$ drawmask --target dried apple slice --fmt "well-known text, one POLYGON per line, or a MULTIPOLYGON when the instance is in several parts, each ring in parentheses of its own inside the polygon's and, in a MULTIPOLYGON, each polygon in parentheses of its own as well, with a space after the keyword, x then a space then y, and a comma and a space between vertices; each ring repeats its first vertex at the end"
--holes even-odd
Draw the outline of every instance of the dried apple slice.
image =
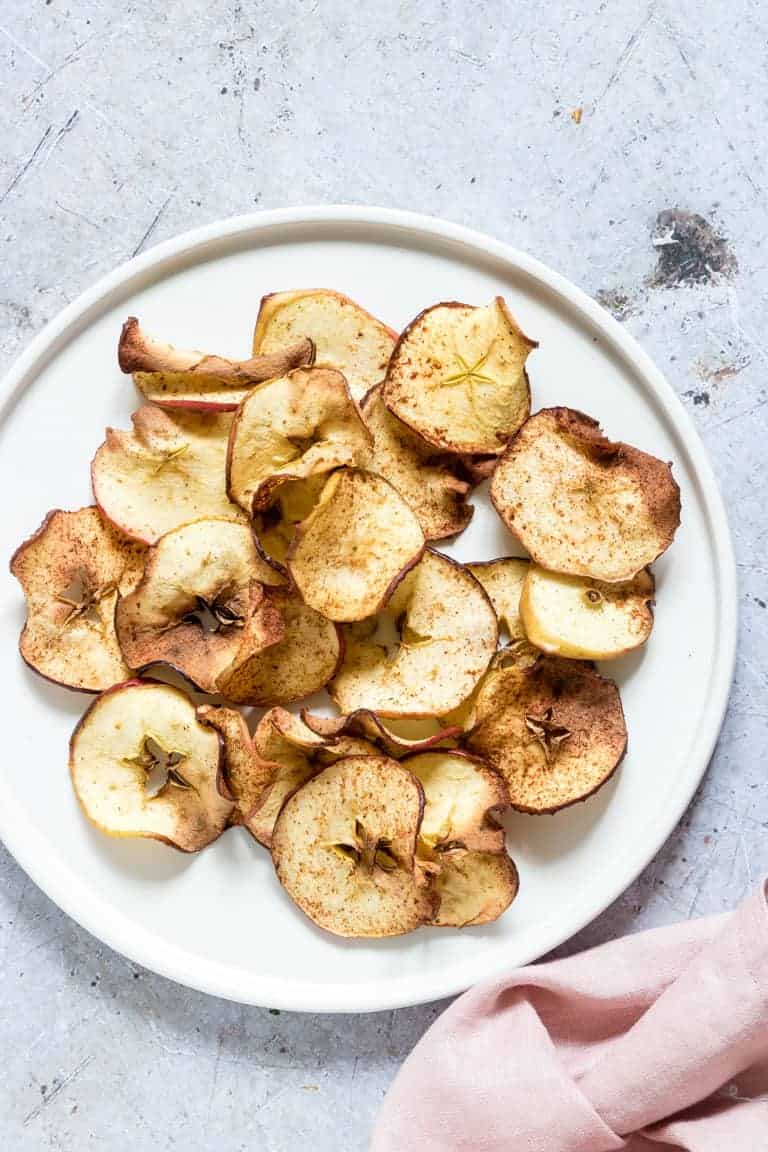
POLYGON ((227 484, 231 499, 247 512, 265 507, 270 503, 273 489, 287 480, 298 480, 326 473, 340 466, 362 464, 370 451, 371 436, 341 374, 331 369, 300 369, 256 387, 248 394, 235 415, 232 426, 227 459, 227 484))
POLYGON ((244 664, 254 653, 279 642, 285 635, 281 611, 264 589, 282 579, 259 555, 249 526, 224 519, 206 518, 186 524, 167 533, 150 549, 142 580, 133 591, 118 601, 115 620, 118 639, 127 664, 138 671, 162 662, 176 669, 202 691, 216 692, 221 679, 244 664))
POLYGON ((468 697, 484 673, 495 650, 498 634, 496 617, 486 592, 464 566, 428 548, 418 566, 399 584, 386 609, 386 619, 398 629, 399 637, 392 650, 375 637, 376 621, 344 629, 346 650, 342 666, 329 689, 340 709, 345 712, 367 707, 383 716, 441 716, 455 708, 468 697))
POLYGON ((370 471, 380 474, 394 486, 416 514, 427 540, 437 540, 453 536, 463 531, 472 517, 473 509, 466 499, 471 487, 466 473, 456 456, 439 452, 389 412, 382 400, 380 387, 375 387, 361 405, 363 416, 373 436, 373 450, 367 465, 370 471))
POLYGON ((570 658, 600 660, 616 658, 646 642, 653 627, 654 578, 647 569, 641 570, 632 580, 619 583, 607 583, 587 578, 554 573, 532 564, 526 578, 520 603, 521 618, 531 642, 547 653, 570 658))
POLYGON ((274 762, 265 759, 259 754, 242 713, 235 709, 220 706, 202 705, 197 708, 198 719, 218 732, 222 738, 224 761, 223 776, 227 789, 236 804, 230 817, 230 824, 244 824, 269 787, 280 766, 274 762))
POLYGON ((506 778, 512 806, 528 813, 553 812, 584 799, 596 792, 612 775, 626 752, 627 732, 617 684, 599 675, 589 664, 542 655, 534 661, 510 659, 509 663, 488 675, 475 701, 472 724, 465 738, 467 748, 482 757, 506 778))
POLYGON ((225 467, 228 438, 232 417, 226 413, 169 412, 152 405, 143 405, 132 417, 133 431, 108 428, 105 441, 97 451, 91 467, 94 496, 103 514, 125 535, 148 544, 153 544, 168 531, 194 519, 221 516, 233 519, 245 519, 241 511, 228 500, 225 487, 225 467))
POLYGON ((236 409, 249 390, 260 382, 284 375, 296 368, 313 364, 314 348, 311 340, 304 338, 269 354, 238 361, 197 351, 182 350, 146 335, 141 329, 137 317, 129 317, 123 325, 118 347, 119 366, 124 373, 133 375, 134 382, 147 399, 163 407, 197 409, 203 411, 230 411, 236 409))
POLYGON ((310 730, 330 740, 337 740, 341 737, 354 737, 368 741, 377 746, 376 751, 384 753, 394 759, 401 759, 432 748, 453 747, 461 734, 461 728, 435 725, 436 729, 433 733, 415 736, 407 736, 395 730, 369 709, 362 708, 348 714, 336 717, 322 717, 313 715, 306 710, 302 711, 302 720, 310 730))
POLYGON ((304 601, 330 619, 337 621, 356 621, 371 616, 384 605, 403 576, 420 559, 424 546, 424 537, 417 518, 395 489, 380 476, 355 469, 340 469, 330 476, 313 511, 296 527, 286 565, 304 601))
POLYGON ((93 506, 74 511, 51 511, 35 534, 22 544, 11 557, 11 571, 21 584, 27 604, 27 618, 20 639, 20 653, 27 664, 50 681, 72 688, 92 692, 101 691, 130 677, 130 671, 119 648, 114 625, 115 606, 119 591, 128 591, 140 577, 147 551, 142 546, 120 537, 93 506))
POLYGON ((156 839, 186 852, 197 851, 216 839, 228 824, 234 802, 226 796, 222 772, 222 745, 218 732, 198 722, 193 704, 183 693, 168 685, 137 680, 113 687, 96 699, 75 728, 70 745, 70 770, 75 794, 87 818, 102 831, 115 837, 146 837, 156 839))
POLYGON ((405 933, 432 919, 436 906, 431 879, 416 858, 416 844, 423 811, 423 792, 414 775, 387 757, 366 756, 341 759, 306 782, 283 804, 272 835, 272 856, 278 878, 292 900, 319 926, 339 936, 379 938, 405 933))
POLYGON ((494 560, 466 565, 471 572, 484 588, 490 599, 499 622, 505 630, 507 642, 513 642, 527 638, 520 615, 520 600, 524 583, 530 566, 530 560, 517 557, 504 557, 494 560))
POLYGON ((484 852, 502 852, 505 845, 505 832, 494 819, 494 814, 509 805, 509 793, 503 778, 480 759, 458 750, 442 750, 411 755, 401 763, 418 778, 425 792, 425 811, 419 835, 419 843, 427 852, 440 854, 454 848, 469 849, 484 852))
POLYGON ((491 922, 499 918, 515 899, 519 886, 518 872, 514 863, 505 852, 480 852, 456 849, 442 853, 440 870, 433 883, 440 903, 432 924, 439 927, 469 927, 491 922))
POLYGON ((497 455, 529 416, 530 392, 525 365, 529 353, 538 345, 519 328, 502 297, 497 297, 486 307, 476 307, 454 302, 436 304, 422 312, 405 328, 392 354, 382 392, 383 399, 390 411, 427 441, 447 451, 466 454, 497 455))
POLYGON ((338 369, 346 378, 353 397, 358 401, 384 377, 397 334, 349 298, 337 292, 323 289, 277 292, 263 297, 256 324, 253 343, 253 354, 271 354, 301 339, 309 338, 316 347, 316 365, 338 369))
POLYGON ((528 420, 499 461, 490 486, 491 498, 502 520, 543 568, 613 582, 631 579, 669 547, 680 521, 680 493, 669 465, 627 444, 606 440, 596 420, 566 407, 540 410, 528 420))
POLYGON ((336 672, 341 656, 341 639, 339 630, 334 623, 304 603, 289 589, 271 588, 266 592, 270 603, 279 612, 283 631, 282 638, 270 646, 254 647, 251 654, 235 664, 218 678, 218 690, 232 702, 266 707, 302 699, 318 691, 326 685, 336 672))

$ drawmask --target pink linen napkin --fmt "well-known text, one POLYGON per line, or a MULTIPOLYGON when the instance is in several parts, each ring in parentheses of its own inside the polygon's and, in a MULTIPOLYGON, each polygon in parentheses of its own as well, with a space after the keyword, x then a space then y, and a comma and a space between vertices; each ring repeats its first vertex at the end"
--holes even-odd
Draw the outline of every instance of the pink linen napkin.
POLYGON ((462 995, 433 1025, 404 1064, 383 1106, 371 1146, 373 1152, 655 1152, 680 1148, 692 1152, 768 1152, 768 915, 766 882, 734 913, 636 934, 563 960, 520 969, 462 995))

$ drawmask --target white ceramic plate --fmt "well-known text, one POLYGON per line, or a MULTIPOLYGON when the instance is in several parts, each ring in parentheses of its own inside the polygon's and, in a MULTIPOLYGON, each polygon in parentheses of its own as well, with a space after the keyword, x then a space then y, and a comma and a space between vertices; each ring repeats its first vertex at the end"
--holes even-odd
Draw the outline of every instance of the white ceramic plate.
MULTIPOLYGON (((646 650, 611 666, 621 685, 630 736, 628 757, 612 782, 587 803, 552 817, 513 816, 508 820, 509 842, 521 874, 521 893, 510 911, 496 924, 463 932, 425 928, 401 939, 347 943, 318 931, 288 900, 273 877, 269 856, 241 830, 230 831, 208 850, 191 859, 152 842, 110 840, 88 827, 75 804, 66 767, 69 732, 91 698, 47 684, 24 667, 15 650, 24 615, 21 593, 11 576, 3 574, 0 642, 7 736, 0 764, 0 835, 29 875, 55 902, 89 931, 136 962, 190 986, 239 1001, 294 1010, 345 1011, 386 1009, 440 998, 549 951, 597 915, 638 875, 676 825, 707 766, 725 709, 734 658, 736 623, 735 570, 723 507, 701 444, 669 385, 628 334, 581 291, 533 259, 478 233, 425 217, 371 208, 290 209, 224 221, 163 244, 104 278, 49 325, 14 367, 2 390, 0 414, 0 489, 3 493, 2 548, 6 559, 52 506, 75 508, 91 502, 88 464, 107 424, 125 426, 137 400, 132 384, 117 369, 115 349, 121 321, 134 313, 163 339, 235 356, 247 355, 259 297, 269 291, 320 284, 346 292, 397 329, 428 304, 450 298, 479 304, 502 292, 526 331, 542 345, 529 360, 534 408, 556 403, 580 408, 600 419, 608 433, 672 461, 682 490, 683 523, 673 547, 657 566, 658 597, 655 629, 646 650)), ((476 496, 475 520, 449 551, 463 561, 487 559, 516 550, 483 493, 476 496)))

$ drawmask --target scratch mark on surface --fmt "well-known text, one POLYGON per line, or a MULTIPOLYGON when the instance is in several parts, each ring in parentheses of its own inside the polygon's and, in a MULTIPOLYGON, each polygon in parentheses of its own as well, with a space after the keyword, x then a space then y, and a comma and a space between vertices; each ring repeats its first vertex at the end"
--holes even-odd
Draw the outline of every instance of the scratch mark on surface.
POLYGON ((50 124, 46 129, 38 143, 29 157, 14 176, 5 191, 0 198, 1 205, 18 185, 34 162, 42 150, 52 131, 52 127, 50 124))
POLYGON ((77 60, 79 52, 101 34, 100 30, 95 32, 80 43, 63 59, 61 63, 54 68, 50 70, 43 80, 39 82, 29 94, 22 99, 22 103, 26 108, 35 98, 49 83, 53 78, 64 70, 71 63, 77 60))
POLYGON ((747 409, 740 412, 736 413, 717 423, 709 426, 710 433, 716 430, 724 427, 738 420, 748 417, 768 404, 768 397, 764 397, 758 401, 747 409))
POLYGON ((73 209, 66 206, 56 199, 55 202, 56 206, 62 211, 73 216, 77 217, 98 230, 102 230, 102 226, 100 224, 81 213, 73 209))
POLYGON ((47 64, 13 36, 4 26, 0 25, 0 32, 7 38, 10 43, 30 59, 43 68, 46 72, 50 71, 50 66, 47 64))
POLYGON ((483 60, 467 52, 457 48, 449 48, 448 51, 449 55, 459 58, 469 63, 475 67, 482 69, 486 67, 486 62, 483 60))
POLYGON ((657 4, 652 2, 645 17, 630 36, 619 56, 602 94, 595 103, 595 109, 602 102, 620 78, 642 40, 649 26, 655 17, 657 4))
POLYGON ((45 1094, 39 1104, 29 1112, 23 1121, 23 1126, 27 1126, 40 1116, 44 1109, 59 1095, 62 1090, 76 1079, 94 1059, 94 1055, 89 1055, 82 1060, 70 1073, 52 1087, 50 1091, 45 1094))
POLYGON ((223 1038, 223 1032, 220 1028, 218 1036, 217 1048, 212 1077, 211 1087, 207 1107, 204 1129, 204 1133, 207 1134, 209 1130, 215 1097, 222 1052, 223 1038))
POLYGON ((173 197, 173 193, 170 193, 165 200, 156 213, 150 224, 131 254, 131 258, 135 257, 142 249, 154 231, 165 210, 173 197))

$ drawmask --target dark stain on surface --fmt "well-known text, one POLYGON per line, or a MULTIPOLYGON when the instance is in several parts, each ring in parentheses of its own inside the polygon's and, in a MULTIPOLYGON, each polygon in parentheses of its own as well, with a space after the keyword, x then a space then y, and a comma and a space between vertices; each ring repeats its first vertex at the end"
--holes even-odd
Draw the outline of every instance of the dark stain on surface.
POLYGON ((710 403, 710 395, 708 391, 704 390, 699 391, 693 390, 688 390, 683 394, 686 399, 690 399, 695 406, 700 406, 709 407, 710 403))
POLYGON ((626 292, 618 288, 599 289, 594 296, 598 303, 612 314, 618 321, 623 321, 636 312, 636 306, 626 292))
POLYGON ((658 214, 652 234, 653 243, 658 253, 657 265, 650 283, 653 288, 669 288, 684 285, 701 285, 732 278, 738 269, 738 263, 725 237, 717 232, 712 224, 699 214, 679 209, 666 209, 658 214))
POLYGON ((755 601, 762 609, 766 609, 766 601, 756 596, 753 597, 755 601))

